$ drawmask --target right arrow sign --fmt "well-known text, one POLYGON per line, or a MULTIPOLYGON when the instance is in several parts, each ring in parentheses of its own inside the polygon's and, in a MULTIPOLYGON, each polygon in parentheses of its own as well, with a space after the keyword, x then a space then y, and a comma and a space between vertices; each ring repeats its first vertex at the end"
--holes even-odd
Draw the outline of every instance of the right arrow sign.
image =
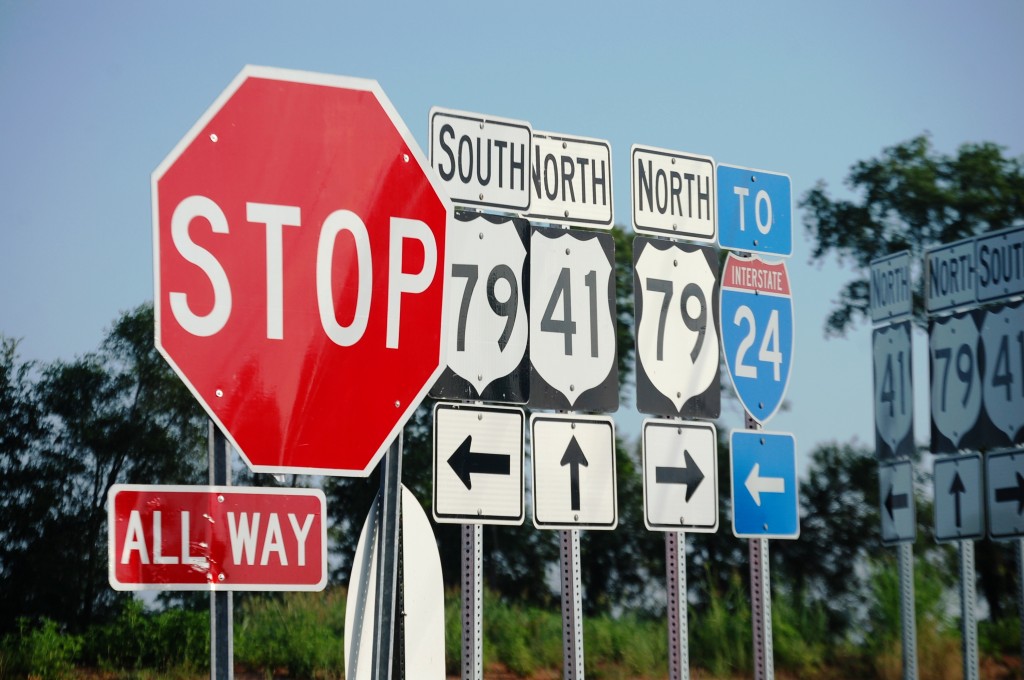
POLYGON ((642 453, 645 524, 650 531, 683 531, 697 533, 712 533, 718 530, 718 497, 717 434, 713 424, 693 421, 646 419, 643 424, 642 453))
POLYGON ((757 430, 740 430, 731 432, 730 443, 731 482, 733 501, 733 533, 739 538, 779 538, 794 539, 799 537, 799 509, 794 438, 791 434, 773 433, 757 430))
POLYGON ((986 494, 989 523, 989 536, 994 539, 1007 539, 1024 537, 1024 450, 1017 450, 988 454, 986 458, 986 475, 989 482, 986 494))

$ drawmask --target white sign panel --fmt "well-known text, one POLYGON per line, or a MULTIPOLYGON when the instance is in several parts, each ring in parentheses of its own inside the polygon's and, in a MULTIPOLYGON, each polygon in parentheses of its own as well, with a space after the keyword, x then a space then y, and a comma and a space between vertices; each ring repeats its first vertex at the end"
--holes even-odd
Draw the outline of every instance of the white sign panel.
POLYGON ((717 439, 714 424, 679 420, 646 419, 643 425, 643 442, 642 446, 645 525, 651 531, 681 531, 699 533, 715 533, 719 523, 718 505, 717 439))
POLYGON ((715 163, 712 157, 637 145, 633 145, 631 152, 631 187, 633 226, 638 233, 659 236, 665 236, 714 243, 717 238, 717 201, 715 163))
POLYGON ((989 536, 994 539, 1024 538, 1024 449, 1005 452, 986 454, 986 477, 987 481, 986 500, 989 522, 989 536))
POLYGON ((531 128, 528 122, 434 107, 430 112, 430 132, 429 151, 430 161, 455 204, 486 207, 523 213, 530 209, 530 176, 531 128))
POLYGON ((611 228, 614 220, 613 204, 611 148, 609 141, 534 131, 532 136, 533 152, 531 159, 531 200, 529 218, 559 224, 611 228))
POLYGON ((969 432, 975 427, 982 409, 982 399, 981 378, 978 361, 979 333, 973 314, 969 312, 932 320, 929 340, 931 387, 931 412, 933 429, 932 444, 933 452, 958 450, 969 432), (937 433, 949 441, 950 445, 939 448, 937 433))
POLYGON ((912 313, 912 294, 909 250, 896 253, 870 262, 870 316, 874 323, 899 321, 910 317, 912 313))
POLYGON ((913 393, 910 321, 906 321, 878 329, 873 332, 874 393, 876 441, 876 450, 880 458, 910 456, 913 452, 913 393))
POLYGON ((928 250, 925 254, 925 305, 928 312, 933 313, 974 304, 976 299, 975 284, 975 240, 971 238, 928 250))
POLYGON ((531 425, 534 525, 539 529, 614 529, 617 524, 617 494, 614 423, 611 418, 603 416, 554 416, 535 413, 531 418, 531 425))
POLYGON ((433 517, 440 523, 520 525, 524 520, 524 433, 525 417, 522 409, 492 406, 466 406, 438 402, 434 411, 433 517))
POLYGON ((985 533, 984 484, 981 453, 973 453, 965 455, 937 458, 934 463, 935 519, 936 540, 940 542, 983 538, 985 533))
POLYGON ((1016 303, 987 311, 980 331, 985 358, 984 373, 982 377, 982 396, 987 414, 995 428, 1007 436, 1010 445, 1016 445, 1024 423, 1024 304, 1016 303))
POLYGON ((886 545, 906 542, 913 543, 916 537, 916 513, 913 486, 913 468, 909 459, 880 465, 879 474, 881 509, 881 539, 886 545))
POLYGON ((1024 294, 1024 227, 1018 227, 976 237, 975 241, 977 268, 977 298, 979 302, 990 302, 1005 299, 1012 296, 1024 294))

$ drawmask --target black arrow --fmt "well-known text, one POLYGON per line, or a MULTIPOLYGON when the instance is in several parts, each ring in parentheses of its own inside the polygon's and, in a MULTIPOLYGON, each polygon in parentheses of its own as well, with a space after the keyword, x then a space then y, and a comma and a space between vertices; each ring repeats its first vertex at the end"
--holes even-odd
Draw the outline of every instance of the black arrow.
POLYGON ((510 454, 485 453, 472 450, 472 435, 469 435, 448 459, 448 464, 461 480, 467 489, 472 489, 472 473, 502 475, 508 476, 510 472, 510 454))
POLYGON ((1016 474, 1016 486, 997 488, 995 492, 995 499, 997 502, 1018 501, 1018 507, 1017 512, 1019 516, 1024 510, 1024 477, 1018 471, 1016 474))
POLYGON ((685 467, 666 467, 658 466, 655 470, 655 482, 661 484, 681 484, 686 485, 685 501, 688 502, 705 477, 687 450, 684 450, 685 467))
POLYGON ((570 441, 564 454, 560 462, 561 466, 570 465, 571 486, 570 490, 571 498, 571 509, 574 511, 580 511, 580 496, 579 469, 581 465, 587 467, 589 463, 574 435, 570 441))
POLYGON ((907 509, 909 506, 909 498, 908 494, 893 494, 893 489, 891 486, 885 500, 884 505, 890 516, 890 519, 894 521, 893 510, 907 509))
POLYGON ((955 519, 957 529, 961 528, 961 494, 965 493, 966 489, 958 472, 956 472, 948 493, 955 495, 955 519))

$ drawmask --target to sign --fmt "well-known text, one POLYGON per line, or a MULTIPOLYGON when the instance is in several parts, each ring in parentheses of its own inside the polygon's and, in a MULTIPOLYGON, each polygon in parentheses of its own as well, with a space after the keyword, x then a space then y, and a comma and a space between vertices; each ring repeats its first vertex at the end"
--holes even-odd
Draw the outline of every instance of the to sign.
POLYGON ((912 293, 910 279, 910 251, 902 251, 870 262, 870 300, 869 305, 871 318, 874 323, 893 322, 909 318, 912 313, 912 293))
POLYGON ((875 411, 876 453, 881 458, 910 456, 913 452, 913 393, 910 321, 904 322, 873 330, 874 399, 875 411))
POLYGON ((614 241, 609 233, 534 227, 531 238, 530 261, 530 358, 533 366, 529 403, 532 408, 583 411, 615 411, 618 406, 618 380, 615 326, 615 283, 614 241))
POLYGON ((477 400, 496 402, 526 403, 529 392, 529 332, 527 290, 527 274, 529 270, 529 223, 523 219, 459 212, 450 227, 448 281, 446 287, 447 317, 455 323, 447 339, 447 367, 431 391, 431 396, 441 399, 477 400))
POLYGON ((940 542, 984 538, 986 528, 984 506, 984 485, 981 454, 976 452, 959 456, 937 458, 934 463, 935 519, 936 540, 940 542))
POLYGON ((730 462, 733 505, 733 534, 740 538, 774 538, 795 539, 799 537, 799 506, 796 469, 795 440, 791 434, 765 432, 761 430, 734 430, 730 436, 730 462))
POLYGON ((719 521, 718 510, 717 439, 714 424, 672 420, 645 419, 643 426, 642 454, 645 525, 649 530, 712 533, 717 532, 719 521))
POLYGON ((910 460, 900 460, 879 465, 881 533, 882 542, 887 545, 902 543, 914 543, 916 536, 916 511, 914 499, 913 468, 910 460))
POLYGON ((791 181, 788 175, 730 165, 719 164, 717 168, 718 194, 719 246, 745 252, 788 256, 792 255, 792 198, 791 181))
POLYGON ((531 128, 528 122, 433 107, 430 112, 430 159, 452 201, 458 204, 485 207, 522 213, 530 209, 530 176, 531 128))
POLYGON ((531 187, 530 218, 557 224, 611 228, 613 223, 611 147, 608 141, 534 131, 532 135, 533 151, 531 162, 531 187))
POLYGON ((718 256, 714 248, 637 236, 634 240, 634 285, 636 328, 636 389, 637 409, 643 413, 679 417, 718 418, 720 412, 720 375, 718 323, 718 256))
POLYGON ((325 495, 318 489, 113 485, 108 495, 109 582, 115 590, 322 590, 327 582, 327 543, 325 495))
POLYGON ((447 224, 453 211, 407 128, 376 82, 247 66, 153 174, 156 346, 252 468, 258 471, 364 476, 370 472, 441 371, 444 348, 444 271, 447 224))
POLYGON ((717 232, 716 199, 714 161, 711 157, 636 145, 631 148, 631 191, 634 229, 637 233, 659 236, 665 236, 714 243, 717 232))
POLYGON ((433 514, 436 521, 443 523, 484 524, 522 524, 524 517, 524 411, 517 408, 459 405, 438 403, 434 410, 433 514))
POLYGON ((989 521, 989 536, 994 539, 1024 538, 1024 449, 986 454, 986 505, 989 521))
POLYGON ((531 417, 533 513, 536 529, 614 529, 617 524, 617 499, 614 422, 607 416, 556 416, 535 414, 531 417))
POLYGON ((762 425, 775 414, 782 402, 789 379, 793 353, 793 309, 788 273, 784 262, 768 263, 758 257, 740 258, 729 252, 723 271, 720 302, 723 347, 728 368, 738 395, 747 412, 762 425))

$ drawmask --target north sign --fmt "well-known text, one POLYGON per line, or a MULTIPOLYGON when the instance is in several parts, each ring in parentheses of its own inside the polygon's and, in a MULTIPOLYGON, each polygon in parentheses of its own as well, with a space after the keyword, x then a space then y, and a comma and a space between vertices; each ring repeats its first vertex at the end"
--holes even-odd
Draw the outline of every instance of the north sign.
POLYGON ((114 590, 322 590, 327 582, 327 521, 325 496, 319 489, 288 489, 198 486, 114 485, 108 493, 108 537, 109 581, 114 590))
POLYGON ((875 323, 890 323, 907 319, 912 315, 912 295, 909 251, 902 251, 875 260, 870 263, 870 290, 869 307, 871 320, 875 323))
POLYGON ((784 262, 769 263, 756 256, 743 259, 730 252, 724 266, 721 280, 720 311, 723 350, 732 382, 745 409, 758 423, 765 424, 781 406, 790 375, 793 355, 793 307, 788 273, 784 262))
POLYGON ((795 440, 791 434, 775 433, 758 430, 734 430, 730 436, 730 464, 733 507, 733 534, 740 538, 770 538, 797 539, 800 532, 795 440))
POLYGON ((254 471, 365 476, 371 471, 442 370, 444 349, 444 296, 447 226, 453 210, 408 129, 375 81, 246 66, 152 175, 155 282, 156 346, 254 471))
POLYGON ((534 526, 539 529, 614 529, 617 525, 617 489, 614 422, 607 416, 559 416, 534 413, 530 420, 532 451, 532 493, 534 526))
POLYGON ((976 300, 976 288, 975 245, 973 237, 952 243, 932 248, 925 252, 925 307, 929 314, 961 307, 973 305, 976 300))
POLYGON ((585 226, 610 229, 614 222, 611 150, 609 141, 545 132, 534 131, 532 135, 531 180, 531 199, 528 217, 533 220, 571 226, 585 226))
POLYGON ((784 174, 719 163, 717 167, 718 201, 718 242, 720 247, 745 252, 789 257, 792 253, 792 190, 790 177, 784 174))
POLYGON ((646 419, 643 424, 642 443, 642 454, 645 525, 651 531, 681 531, 697 533, 715 533, 719 525, 718 494, 717 435, 713 424, 679 420, 646 419))
POLYGON ((518 408, 437 403, 434 412, 433 517, 439 523, 520 525, 524 520, 524 411, 518 408))
POLYGON ((633 227, 637 233, 655 236, 662 236, 714 243, 717 235, 717 205, 714 161, 711 157, 638 145, 631 147, 631 187, 633 227))
POLYGON ((717 299, 719 295, 718 256, 713 247, 640 236, 634 239, 634 292, 636 324, 636 405, 641 413, 674 417, 718 418, 720 412, 720 349, 717 299))

